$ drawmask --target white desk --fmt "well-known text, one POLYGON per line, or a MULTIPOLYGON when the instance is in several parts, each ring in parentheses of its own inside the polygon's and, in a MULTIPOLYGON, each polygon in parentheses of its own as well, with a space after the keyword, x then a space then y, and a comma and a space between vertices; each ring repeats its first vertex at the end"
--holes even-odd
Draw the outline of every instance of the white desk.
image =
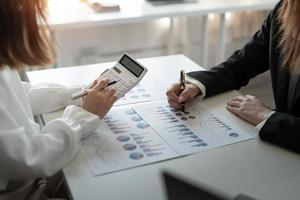
MULTIPOLYGON (((103 176, 93 177, 88 167, 80 153, 70 165, 64 169, 65 176, 74 199, 105 200, 113 200, 117 199, 122 200, 128 199, 133 200, 158 200, 165 199, 164 187, 161 177, 161 172, 166 169, 176 173, 183 177, 191 179, 194 183, 201 183, 209 186, 233 196, 239 193, 247 194, 262 200, 294 200, 299 199, 300 173, 300 156, 271 145, 267 144, 255 139, 255 140, 248 141, 208 151, 185 157, 139 167, 103 176)), ((29 72, 28 75, 30 81, 34 83, 46 81, 62 83, 70 85, 87 78, 92 80, 99 70, 112 64, 95 65, 29 72)), ((202 69, 184 56, 180 55, 145 59, 139 61, 149 67, 149 74, 155 75, 158 69, 162 69, 164 74, 173 75, 172 66, 178 65, 185 66, 189 69, 202 69)), ((226 111, 225 107, 226 101, 239 93, 233 91, 204 100, 202 103, 213 110, 220 112, 234 123, 246 131, 252 131, 253 127, 226 111)), ((57 117, 60 113, 45 115, 47 121, 57 117)), ((178 78, 177 75, 174 80, 178 78)))
MULTIPOLYGON (((70 0, 66 1, 56 0, 49 0, 49 23, 55 34, 57 34, 65 29, 82 28, 105 25, 140 22, 167 17, 171 18, 169 51, 172 51, 173 29, 173 18, 185 16, 187 17, 198 16, 203 16, 202 29, 202 33, 203 49, 202 54, 203 66, 207 66, 209 45, 208 44, 208 14, 213 13, 217 13, 221 15, 219 43, 219 61, 223 61, 225 56, 226 30, 226 22, 225 13, 228 12, 262 10, 272 9, 279 0, 200 0, 196 3, 176 4, 172 4, 160 6, 155 6, 144 0, 114 0, 119 4, 121 8, 120 12, 96 14, 89 8, 85 4, 79 3, 79 0, 70 0)), ((58 64, 60 63, 58 59, 58 64)))

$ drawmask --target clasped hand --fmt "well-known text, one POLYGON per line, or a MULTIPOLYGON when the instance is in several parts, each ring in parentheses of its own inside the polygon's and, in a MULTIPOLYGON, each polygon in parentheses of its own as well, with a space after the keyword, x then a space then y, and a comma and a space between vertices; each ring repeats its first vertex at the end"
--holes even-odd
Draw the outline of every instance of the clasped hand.
MULTIPOLYGON (((227 103, 226 109, 232 113, 243 119, 256 126, 260 123, 266 118, 267 114, 271 112, 271 109, 264 104, 261 100, 255 97, 250 95, 244 96, 238 96, 234 98, 227 103)), ((166 93, 168 100, 169 104, 173 107, 178 109, 181 108, 181 103, 186 102, 193 100, 196 96, 201 95, 201 91, 196 85, 192 84, 187 84, 186 89, 181 93, 179 84, 173 84, 170 89, 168 89, 166 93)))
POLYGON ((267 115, 267 114, 271 112, 271 109, 264 104, 261 100, 255 97, 250 95, 245 95, 247 96, 238 96, 234 98, 227 103, 226 109, 231 112, 235 114, 246 121, 247 121, 256 126, 257 125, 263 121, 264 121, 267 115))

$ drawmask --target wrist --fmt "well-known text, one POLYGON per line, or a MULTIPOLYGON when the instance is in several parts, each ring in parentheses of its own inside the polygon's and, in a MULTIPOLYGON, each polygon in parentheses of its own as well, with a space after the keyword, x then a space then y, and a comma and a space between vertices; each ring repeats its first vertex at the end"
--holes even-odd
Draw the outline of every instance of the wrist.
POLYGON ((272 111, 271 109, 267 109, 269 110, 265 110, 265 111, 261 113, 260 117, 259 122, 260 123, 267 119, 269 115, 272 111))
POLYGON ((191 87, 192 87, 194 92, 192 93, 194 93, 194 97, 199 96, 197 95, 202 95, 202 92, 200 88, 196 85, 192 83, 191 82, 191 87))

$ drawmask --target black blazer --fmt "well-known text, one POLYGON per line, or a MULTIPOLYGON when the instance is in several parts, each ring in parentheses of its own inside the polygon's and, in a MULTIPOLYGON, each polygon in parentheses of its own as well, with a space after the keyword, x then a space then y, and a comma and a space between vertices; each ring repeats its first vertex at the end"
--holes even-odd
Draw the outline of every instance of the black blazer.
POLYGON ((277 48, 280 36, 279 27, 279 23, 277 19, 278 10, 281 4, 280 2, 270 13, 264 22, 261 28, 243 48, 237 51, 225 62, 213 68, 209 71, 201 71, 188 73, 190 76, 198 80, 205 85, 207 97, 230 90, 237 90, 246 85, 250 79, 270 69, 274 97, 276 106, 276 113, 272 115, 261 129, 259 134, 262 140, 268 141, 294 151, 300 152, 300 81, 297 82, 293 105, 290 114, 287 110, 287 100, 290 76, 288 71, 283 68, 279 49, 277 48))

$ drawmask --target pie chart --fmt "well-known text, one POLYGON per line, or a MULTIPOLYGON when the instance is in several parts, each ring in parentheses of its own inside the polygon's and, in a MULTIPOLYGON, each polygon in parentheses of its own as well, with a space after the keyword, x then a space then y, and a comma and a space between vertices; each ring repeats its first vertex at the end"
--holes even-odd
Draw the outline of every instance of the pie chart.
POLYGON ((129 157, 133 160, 139 160, 143 158, 144 156, 142 153, 138 152, 134 152, 130 154, 129 157))
POLYGON ((136 145, 132 144, 125 144, 124 146, 123 144, 123 149, 129 151, 135 150, 137 148, 136 145))
POLYGON ((130 137, 126 136, 127 135, 123 135, 118 137, 117 136, 117 140, 120 142, 126 142, 130 140, 130 137))

